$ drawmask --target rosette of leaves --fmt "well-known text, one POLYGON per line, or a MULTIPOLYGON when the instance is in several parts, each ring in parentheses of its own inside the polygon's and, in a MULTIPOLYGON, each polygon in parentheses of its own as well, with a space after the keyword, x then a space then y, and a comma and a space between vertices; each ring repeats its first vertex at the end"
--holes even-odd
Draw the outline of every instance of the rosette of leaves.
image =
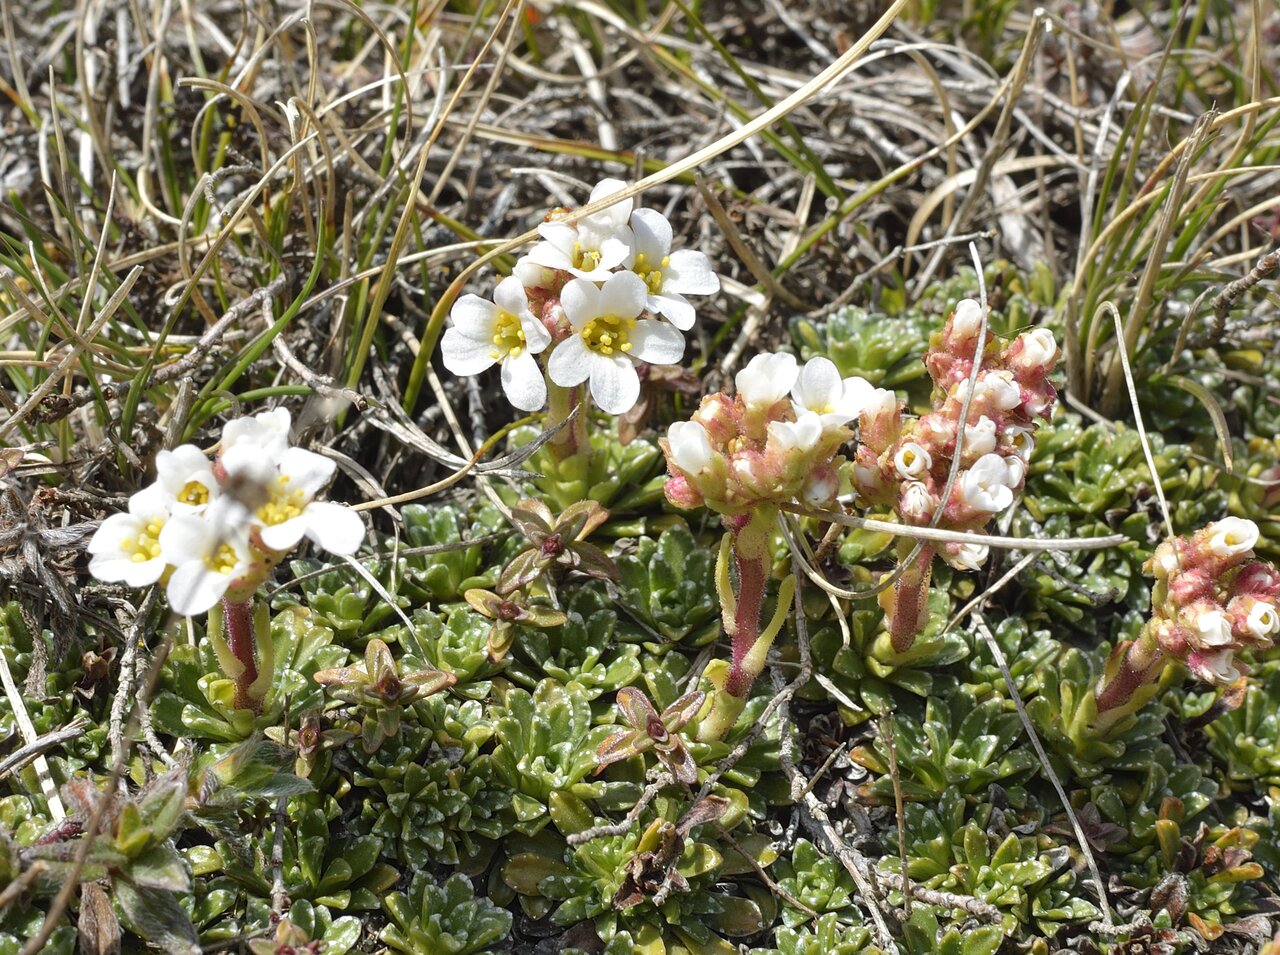
POLYGON ((476 613, 491 621, 487 644, 487 650, 490 661, 496 664, 504 659, 515 642, 519 630, 543 630, 559 626, 566 621, 562 612, 547 605, 545 601, 533 598, 520 589, 505 597, 484 589, 474 588, 467 591, 464 596, 467 602, 476 613))
MULTIPOLYGON (((1080 896, 1071 862, 1071 849, 1066 845, 1057 845, 1043 835, 1026 835, 1020 819, 1007 812, 994 809, 990 803, 979 804, 967 820, 967 800, 957 790, 948 789, 931 805, 913 803, 906 806, 903 832, 907 849, 907 871, 913 881, 928 888, 972 896, 1002 910, 1001 928, 1010 934, 1033 922, 1032 901, 1045 890, 1063 890, 1080 896)), ((886 856, 880 864, 889 871, 901 871, 894 834, 885 836, 886 856)))
POLYGON ((868 929, 858 926, 847 926, 841 923, 835 913, 828 913, 821 916, 810 925, 802 925, 796 928, 785 926, 777 927, 774 943, 776 947, 762 950, 761 955, 880 955, 881 950, 872 944, 872 935, 868 929))
POLYGON ((583 585, 567 589, 563 624, 552 629, 524 629, 506 676, 528 689, 533 689, 542 678, 551 678, 590 700, 632 683, 641 674, 640 647, 619 640, 617 615, 613 603, 599 585, 583 585))
MULTIPOLYGON (((624 445, 619 441, 615 428, 598 427, 590 429, 591 454, 573 455, 559 461, 545 444, 530 457, 526 467, 543 475, 535 481, 539 496, 554 508, 565 508, 585 500, 592 500, 609 508, 616 522, 618 515, 648 510, 661 501, 666 476, 663 455, 656 445, 645 439, 635 439, 624 445)), ((520 447, 535 439, 541 433, 535 428, 517 428, 511 434, 512 447, 520 447)))
POLYGON ((1004 934, 999 927, 983 926, 963 932, 955 927, 941 928, 933 907, 914 905, 911 918, 903 925, 903 943, 909 955, 994 955, 1003 943, 1004 934))
POLYGON ((348 656, 345 648, 332 644, 332 630, 318 623, 304 607, 289 607, 273 614, 271 621, 272 647, 269 654, 273 676, 260 713, 234 707, 234 683, 223 675, 211 643, 206 637, 196 647, 184 642, 175 645, 169 655, 161 690, 151 707, 154 726, 163 733, 218 743, 238 742, 281 721, 287 699, 293 713, 321 707, 324 690, 312 679, 317 671, 339 665, 348 656))
MULTIPOLYGON (((409 504, 401 509, 403 520, 403 549, 408 553, 398 558, 399 589, 415 603, 441 603, 459 601, 467 589, 490 588, 494 585, 501 558, 486 562, 484 545, 467 542, 506 528, 500 513, 488 503, 477 508, 473 520, 455 506, 409 504)), ((382 583, 395 594, 391 579, 383 579, 382 583)))
MULTIPOLYGON (((1053 638, 1048 630, 1032 628, 1023 618, 1010 616, 996 622, 989 619, 992 635, 1003 654, 1018 693, 1025 699, 1035 695, 1042 685, 1041 676, 1053 663, 1061 653, 1061 644, 1053 638)), ((975 699, 984 699, 989 696, 1007 696, 1008 692, 1001 670, 990 647, 985 639, 977 639, 974 644, 973 652, 961 665, 968 690, 975 699)))
POLYGON ((700 647, 716 639, 720 631, 720 609, 716 598, 714 549, 701 545, 686 527, 678 525, 664 530, 656 540, 650 537, 639 537, 635 549, 618 558, 620 602, 642 623, 662 636, 664 642, 648 641, 645 648, 652 652, 661 652, 670 644, 683 643, 691 647, 700 647))
MULTIPOLYGON (((765 927, 762 911, 754 900, 717 891, 712 881, 724 862, 721 852, 693 832, 707 816, 702 812, 689 813, 686 804, 660 797, 655 802, 656 817, 646 826, 636 825, 623 834, 598 836, 571 848, 553 830, 545 830, 533 838, 512 840, 510 857, 501 870, 504 882, 519 895, 522 906, 537 918, 549 912, 553 924, 570 926, 591 918, 601 939, 607 943, 623 932, 630 935, 636 951, 661 955, 685 951, 697 955, 731 955, 738 950, 724 938, 751 935, 765 927)), ((553 811, 560 833, 580 832, 594 821, 583 803, 571 796, 556 798, 553 811)), ((714 805, 709 811, 720 812, 724 805, 714 805)))
MULTIPOLYGON (((62 789, 62 796, 68 807, 68 817, 21 854, 25 865, 41 862, 55 887, 75 875, 84 886, 107 880, 122 926, 136 936, 177 955, 198 955, 200 949, 194 924, 179 902, 179 895, 190 890, 190 874, 174 843, 182 825, 188 792, 186 773, 181 767, 154 778, 135 794, 127 796, 118 791, 108 796, 87 779, 70 780, 62 789), (76 859, 83 850, 80 841, 91 817, 101 820, 82 867, 76 870, 76 859)), ((114 918, 109 905, 97 907, 109 935, 114 918)))
POLYGON ((361 740, 366 752, 376 752, 386 739, 399 733, 402 711, 414 703, 449 687, 456 681, 453 675, 433 668, 402 672, 384 641, 375 637, 367 643, 363 669, 349 666, 325 669, 316 672, 313 678, 338 699, 359 709, 364 715, 361 725, 361 740))
POLYGON ((478 751, 494 730, 478 704, 472 701, 457 709, 430 701, 422 706, 435 713, 435 727, 405 723, 401 733, 375 754, 356 754, 360 765, 351 775, 351 785, 360 793, 359 820, 363 828, 384 840, 383 854, 408 866, 422 868, 431 864, 458 864, 485 858, 496 840, 510 832, 515 820, 513 805, 518 793, 495 770, 493 756, 478 751))
POLYGON ((493 752, 493 762, 498 778, 515 791, 512 801, 517 830, 530 835, 549 823, 548 802, 553 793, 571 791, 584 797, 598 796, 606 784, 582 782, 595 766, 595 750, 609 731, 608 727, 594 726, 589 702, 582 691, 548 679, 539 683, 531 693, 517 687, 506 688, 497 703, 496 738, 498 742, 493 752))
MULTIPOLYGON (((985 793, 994 782, 1006 788, 1017 786, 1031 777, 1038 763, 1034 751, 1023 742, 1024 730, 1018 715, 1006 707, 1003 700, 994 697, 980 703, 963 687, 943 699, 931 697, 927 700, 923 719, 893 717, 893 734, 903 798, 931 803, 948 791, 969 795, 985 793)), ((881 776, 862 790, 881 803, 892 804, 895 798, 886 741, 878 735, 874 747, 856 746, 849 758, 881 776)))
MULTIPOLYGON (((313 614, 315 619, 331 628, 346 643, 354 638, 375 633, 396 618, 395 610, 365 579, 346 564, 327 565, 319 560, 308 558, 290 561, 290 567, 301 593, 301 601, 313 614)), ((386 576, 386 568, 380 562, 369 569, 375 577, 386 576)), ((409 600, 402 595, 395 599, 401 608, 409 606, 409 600)))
POLYGON ((957 681, 938 669, 964 658, 971 651, 967 639, 957 631, 946 631, 945 625, 951 611, 950 598, 938 587, 929 591, 929 623, 907 654, 895 654, 883 630, 883 614, 870 600, 850 611, 847 620, 851 635, 848 647, 839 628, 824 624, 810 636, 815 673, 821 673, 829 685, 813 680, 800 693, 807 699, 835 701, 843 721, 851 726, 906 705, 916 704, 932 694, 944 694, 957 681))
POLYGON ((1234 789, 1249 791, 1280 784, 1280 665, 1271 661, 1250 679, 1241 705, 1219 716, 1205 727, 1210 751, 1218 761, 1234 789))
POLYGON ((392 921, 377 937, 392 949, 405 955, 471 955, 490 951, 510 933, 512 915, 484 897, 477 897, 469 880, 461 874, 454 874, 441 885, 424 873, 418 873, 408 892, 393 892, 385 899, 384 910, 392 921))
MULTIPOLYGON (((849 874, 837 860, 820 852, 809 840, 801 838, 796 841, 790 853, 784 855, 772 866, 772 875, 780 888, 785 890, 780 911, 782 923, 788 929, 799 929, 812 919, 812 915, 792 905, 787 896, 800 902, 819 917, 830 917, 834 928, 861 926, 862 920, 855 903, 856 889, 849 874)), ((823 933, 834 936, 834 931, 823 933)))
POLYGON ((283 863, 280 870, 289 899, 310 901, 314 906, 339 911, 365 911, 378 908, 386 892, 398 881, 398 871, 379 861, 384 841, 376 835, 338 835, 330 829, 331 822, 317 797, 292 802, 286 823, 278 834, 272 826, 263 834, 248 833, 219 840, 215 847, 224 875, 238 883, 254 897, 270 898, 274 875, 272 863, 273 839, 280 835, 283 863))
POLYGON ((543 502, 533 498, 520 501, 511 508, 512 519, 525 537, 528 544, 503 567, 498 584, 499 593, 509 594, 528 585, 544 575, 559 577, 570 571, 601 579, 617 579, 618 570, 612 559, 599 547, 585 540, 608 519, 609 513, 594 500, 580 501, 566 508, 558 516, 543 502))
MULTIPOLYGON (((1083 426, 1077 416, 1060 412, 1049 426, 1038 430, 1021 508, 1015 510, 1010 534, 1043 538, 1078 536, 1089 537, 1123 533, 1131 542, 1117 547, 1044 557, 1022 575, 1025 591, 1049 617, 1081 624, 1091 634, 1099 631, 1099 607, 1113 602, 1131 610, 1146 611, 1150 597, 1150 583, 1141 568, 1166 533, 1139 434, 1119 423, 1083 426)), ((1190 446, 1167 443, 1156 432, 1149 435, 1154 464, 1177 532, 1191 531, 1223 515, 1226 509, 1226 494, 1215 485, 1217 471, 1194 462, 1190 446)))
POLYGON ((309 902, 303 900, 291 904, 288 915, 278 923, 272 937, 248 941, 248 947, 252 955, 342 955, 351 950, 359 939, 362 929, 361 921, 353 916, 345 916, 333 921, 325 908, 312 906, 309 902))

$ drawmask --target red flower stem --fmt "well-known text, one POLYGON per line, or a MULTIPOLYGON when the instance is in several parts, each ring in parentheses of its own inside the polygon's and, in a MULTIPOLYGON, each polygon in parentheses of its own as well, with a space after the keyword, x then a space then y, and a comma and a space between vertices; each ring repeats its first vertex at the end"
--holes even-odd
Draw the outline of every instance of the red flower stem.
POLYGON ((223 627, 225 641, 231 653, 243 668, 234 681, 235 687, 234 704, 237 708, 259 710, 262 702, 253 698, 249 690, 258 678, 258 674, 254 620, 254 601, 252 596, 243 602, 236 602, 224 597, 221 602, 223 627))
POLYGON ((909 650, 917 635, 923 630, 927 620, 927 603, 934 549, 931 545, 923 544, 894 586, 888 628, 893 648, 898 654, 909 650))
POLYGON ((1100 714, 1124 705, 1132 699, 1137 691, 1158 678, 1164 663, 1164 657, 1154 640, 1141 638, 1129 642, 1121 648, 1123 656, 1116 672, 1103 680, 1095 694, 1096 711, 1100 714))
POLYGON ((736 610, 733 622, 731 664, 725 687, 727 693, 740 698, 746 697, 759 674, 751 671, 744 666, 745 659, 759 639, 763 604, 771 567, 769 547, 769 516, 757 514, 749 518, 733 532, 733 556, 737 579, 736 610))

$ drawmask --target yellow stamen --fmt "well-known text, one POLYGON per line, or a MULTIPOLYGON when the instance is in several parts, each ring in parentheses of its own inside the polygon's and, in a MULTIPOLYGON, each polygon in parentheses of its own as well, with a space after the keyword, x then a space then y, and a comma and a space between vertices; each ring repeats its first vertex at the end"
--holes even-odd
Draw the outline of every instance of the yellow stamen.
MULTIPOLYGON (((259 518, 265 525, 270 526, 278 525, 301 515, 308 502, 302 492, 298 490, 288 491, 281 489, 273 493, 269 502, 260 508, 257 513, 259 518)), ((287 478, 282 477, 281 482, 286 484, 287 478)))
POLYGON ((179 502, 192 506, 201 506, 207 504, 209 499, 209 491, 205 485, 193 480, 186 483, 176 497, 179 502))
POLYGON ((204 563, 209 570, 223 576, 231 574, 235 569, 238 563, 238 559, 235 551, 229 544, 223 542, 213 554, 206 557, 204 563))
POLYGON ((650 265, 644 253, 638 253, 635 259, 633 270, 646 284, 649 294, 656 295, 661 294, 664 276, 663 269, 670 265, 670 256, 664 256, 658 265, 650 265))
POLYGON ((597 251, 588 251, 583 249, 580 243, 575 242, 573 251, 572 262, 575 269, 586 271, 593 271, 599 267, 601 260, 601 253, 597 251))
POLYGON ((161 550, 158 538, 165 522, 159 518, 153 518, 144 525, 137 538, 129 537, 122 539, 121 544, 122 551, 129 556, 133 563, 141 563, 149 561, 160 556, 161 550))
POLYGON ((526 346, 526 336, 519 318, 510 312, 500 310, 495 321, 492 342, 495 347, 490 353, 490 357, 496 361, 518 357, 526 346))
POLYGON ((616 350, 627 354, 634 347, 629 340, 629 332, 636 326, 636 319, 624 319, 617 316, 608 315, 598 317, 588 322, 581 332, 582 339, 590 349, 608 357, 613 355, 616 350))

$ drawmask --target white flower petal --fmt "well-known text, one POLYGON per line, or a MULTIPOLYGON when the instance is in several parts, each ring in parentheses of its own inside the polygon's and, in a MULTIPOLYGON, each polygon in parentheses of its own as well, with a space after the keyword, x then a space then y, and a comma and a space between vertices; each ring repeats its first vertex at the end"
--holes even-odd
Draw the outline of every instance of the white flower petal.
POLYGON ((653 209, 642 208, 636 210, 631 214, 630 223, 634 237, 634 243, 632 253, 625 262, 629 269, 633 266, 637 255, 644 255, 649 268, 657 267, 670 252, 673 236, 671 224, 661 213, 653 209))
POLYGON ((268 548, 275 551, 285 552, 293 549, 307 532, 310 526, 310 518, 308 513, 315 503, 308 507, 298 516, 277 524, 261 527, 259 533, 262 543, 268 548))
POLYGON ((494 347, 492 341, 473 338, 463 335, 457 327, 447 328, 441 340, 441 354, 444 365, 453 374, 459 376, 468 376, 477 374, 492 366, 497 361, 493 357, 494 347))
POLYGON ((280 407, 249 416, 230 420, 223 428, 220 445, 223 451, 242 443, 258 446, 268 455, 279 456, 287 448, 291 423, 290 415, 287 409, 280 407))
POLYGON ((807 362, 801 367, 796 381, 791 391, 792 400, 800 407, 819 414, 833 413, 840 402, 843 392, 843 383, 836 365, 825 357, 816 357, 807 362))
POLYGON ((502 363, 501 374, 502 387, 507 398, 513 406, 522 411, 535 411, 542 408, 546 400, 547 391, 542 371, 530 350, 525 349, 521 354, 502 363))
POLYGON ((495 286, 493 301, 499 309, 518 316, 529 310, 529 304, 524 284, 512 274, 506 277, 495 286))
POLYGON ((231 577, 210 571, 201 561, 191 561, 177 568, 169 579, 166 590, 170 605, 174 612, 186 616, 193 616, 208 610, 222 598, 231 582, 231 577))
POLYGON ((623 227, 617 233, 597 238, 598 252, 600 257, 598 266, 589 273, 578 271, 574 274, 582 275, 591 274, 593 281, 605 281, 610 270, 622 264, 630 254, 632 242, 632 233, 629 227, 623 227))
POLYGON ((1210 538, 1208 544, 1209 551, 1220 557, 1234 557, 1251 551, 1258 541, 1259 535, 1258 527, 1253 521, 1235 517, 1228 517, 1214 523, 1207 528, 1210 538))
POLYGON ((763 353, 755 356, 734 378, 738 396, 748 405, 762 407, 770 406, 788 394, 796 381, 798 369, 794 356, 786 353, 763 353))
POLYGON ((647 299, 647 306, 650 311, 663 315, 678 329, 686 331, 692 328, 696 320, 696 310, 682 295, 666 291, 664 286, 664 292, 660 295, 649 295, 647 299))
POLYGON ((364 523, 356 512, 345 506, 330 502, 316 502, 306 509, 309 520, 307 536, 325 550, 333 554, 352 555, 358 550, 365 536, 364 523))
MULTIPOLYGON (((585 221, 598 228, 603 227, 616 229, 625 226, 632 213, 634 199, 627 198, 607 207, 602 211, 587 217, 585 221)), ((593 204, 627 188, 627 183, 619 179, 606 178, 595 185, 590 194, 588 203, 593 204)))
POLYGON ((591 375, 591 360, 594 354, 587 346, 580 336, 575 335, 559 343, 552 352, 547 367, 548 374, 552 382, 563 387, 573 387, 585 381, 591 375))
POLYGON ((287 478, 290 490, 300 491, 308 497, 313 496, 332 476, 336 469, 336 463, 333 459, 299 448, 291 448, 282 459, 279 467, 281 474, 287 478))
POLYGON ((696 421, 674 422, 668 429, 668 444, 672 461, 676 466, 690 475, 696 476, 710 466, 714 453, 705 428, 696 421))
POLYGON ((543 323, 533 316, 531 312, 526 311, 520 315, 521 326, 526 339, 526 350, 534 354, 542 353, 552 340, 552 336, 543 323))
POLYGON ((668 365, 677 363, 683 355, 685 344, 683 336, 677 329, 664 323, 650 320, 643 320, 636 323, 629 336, 632 347, 630 354, 635 359, 658 365, 668 365))
POLYGON ((638 316, 645 307, 648 293, 644 281, 633 272, 623 271, 611 275, 600 290, 598 314, 628 319, 638 316))
POLYGON ((487 341, 492 338, 498 313, 498 306, 474 294, 467 294, 458 299, 449 314, 454 327, 463 335, 469 338, 487 341))
POLYGON ((720 289, 720 280, 711 267, 710 261, 706 255, 696 250, 682 249, 671 254, 669 263, 663 270, 664 277, 663 288, 673 292, 704 295, 717 293, 720 289))
POLYGON ((579 331, 589 322, 602 314, 601 305, 601 291, 595 284, 584 279, 574 279, 565 284, 560 296, 560 302, 566 316, 573 328, 579 331))
POLYGON ((600 408, 607 413, 617 415, 623 414, 634 406, 639 396, 640 387, 638 375, 631 361, 622 356, 608 357, 592 354, 590 373, 590 391, 593 399, 600 408))

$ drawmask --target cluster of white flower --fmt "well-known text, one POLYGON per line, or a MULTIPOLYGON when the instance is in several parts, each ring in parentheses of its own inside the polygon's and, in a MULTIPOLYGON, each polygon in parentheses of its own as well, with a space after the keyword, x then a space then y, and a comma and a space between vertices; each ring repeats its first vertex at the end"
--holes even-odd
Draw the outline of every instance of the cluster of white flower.
POLYGON ((314 499, 333 474, 336 464, 329 458, 289 445, 290 415, 284 408, 230 421, 224 428, 217 457, 213 460, 193 444, 158 453, 156 482, 130 497, 128 511, 107 517, 89 542, 90 571, 101 580, 137 587, 163 582, 173 611, 189 616, 206 611, 226 595, 240 601, 252 595, 274 566, 306 536, 333 554, 353 554, 365 536, 363 523, 355 512, 342 505, 314 499))
MULTIPOLYGON (((666 217, 652 209, 633 209, 632 199, 624 199, 572 224, 552 217, 538 227, 541 240, 517 263, 513 275, 498 283, 492 302, 471 294, 459 298, 451 313, 452 325, 444 334, 440 348, 445 366, 457 376, 473 375, 499 364, 504 394, 517 409, 536 411, 546 402, 548 386, 536 356, 548 351, 545 374, 556 385, 570 389, 588 381, 593 401, 606 412, 620 415, 635 405, 641 390, 635 362, 663 365, 677 364, 685 352, 683 335, 695 322, 695 309, 685 296, 717 293, 721 285, 706 256, 696 250, 671 250, 673 231, 666 217)), ((592 190, 589 201, 594 204, 626 187, 620 180, 605 179, 592 190)))

